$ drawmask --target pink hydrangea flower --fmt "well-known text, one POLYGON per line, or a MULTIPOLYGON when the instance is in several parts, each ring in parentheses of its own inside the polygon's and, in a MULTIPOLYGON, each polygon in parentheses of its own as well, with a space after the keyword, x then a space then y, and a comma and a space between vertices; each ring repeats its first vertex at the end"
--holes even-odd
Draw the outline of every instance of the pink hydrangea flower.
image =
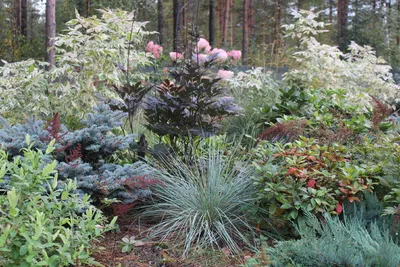
POLYGON ((148 43, 146 47, 146 51, 148 52, 152 52, 153 51, 154 43, 155 42, 152 41, 148 42, 148 43))
POLYGON ((232 78, 234 75, 235 74, 231 71, 219 70, 217 74, 217 76, 223 80, 226 80, 232 78))
POLYGON ((173 62, 175 62, 179 60, 182 60, 184 58, 182 54, 178 52, 170 52, 169 54, 173 62))
POLYGON ((211 47, 209 43, 206 39, 202 38, 200 38, 197 44, 197 51, 195 52, 199 52, 203 50, 204 48, 204 51, 208 53, 211 49, 211 47))
POLYGON ((199 64, 203 64, 204 62, 208 60, 208 55, 204 54, 193 54, 192 59, 199 64))
POLYGON ((210 54, 216 57, 216 60, 214 61, 221 63, 227 60, 228 59, 228 55, 226 51, 222 49, 214 48, 211 52, 210 50, 210 54))
POLYGON ((237 61, 241 59, 242 54, 240 50, 233 50, 227 53, 230 58, 231 58, 235 61, 237 61))
POLYGON ((155 42, 151 41, 147 44, 146 49, 146 51, 152 53, 153 55, 156 59, 160 58, 161 54, 162 54, 163 50, 162 46, 154 44, 154 43, 155 42))

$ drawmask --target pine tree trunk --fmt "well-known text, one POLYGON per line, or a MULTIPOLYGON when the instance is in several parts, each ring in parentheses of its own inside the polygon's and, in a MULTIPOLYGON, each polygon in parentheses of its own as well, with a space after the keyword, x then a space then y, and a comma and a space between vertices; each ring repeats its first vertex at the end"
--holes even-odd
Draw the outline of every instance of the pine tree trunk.
POLYGON ((181 42, 182 44, 182 38, 181 34, 182 32, 182 10, 183 4, 182 0, 173 0, 173 51, 180 52, 184 52, 180 50, 182 49, 182 47, 181 42))
POLYGON ((266 47, 267 44, 267 31, 268 25, 267 8, 267 0, 264 0, 264 17, 263 34, 263 42, 266 47))
POLYGON ((329 23, 332 23, 333 21, 333 4, 334 6, 333 0, 329 0, 329 23))
POLYGON ((339 48, 343 51, 347 48, 348 42, 348 35, 347 31, 348 31, 347 27, 348 23, 348 12, 349 0, 338 0, 338 21, 337 25, 338 29, 338 44, 339 48))
POLYGON ((243 20, 243 31, 242 50, 242 61, 243 65, 246 65, 247 63, 247 59, 248 41, 248 16, 249 18, 248 9, 248 1, 250 0, 243 0, 243 13, 244 11, 243 20))
POLYGON ((231 48, 233 46, 234 38, 234 11, 233 13, 234 9, 234 0, 231 0, 230 16, 231 24, 231 31, 230 40, 230 44, 231 48))
POLYGON ((87 14, 86 12, 88 18, 90 16, 91 6, 91 0, 87 0, 87 6, 86 10, 87 14))
POLYGON ((158 29, 157 27, 159 34, 159 41, 160 45, 162 45, 164 40, 163 39, 164 20, 163 5, 163 0, 158 0, 157 8, 158 22, 158 29))
POLYGON ((226 45, 228 29, 229 16, 230 4, 230 0, 225 0, 224 11, 223 24, 222 41, 222 46, 225 47, 226 45))
POLYGON ((274 42, 276 45, 276 50, 279 50, 281 42, 281 36, 280 38, 281 28, 281 0, 277 0, 276 15, 277 16, 276 19, 275 34, 275 38, 274 42))
MULTIPOLYGON (((218 14, 218 27, 219 33, 220 35, 223 30, 223 13, 224 15, 223 8, 223 0, 218 0, 218 4, 217 8, 218 14)), ((220 47, 221 45, 221 38, 218 38, 218 41, 217 46, 220 47)))
POLYGON ((215 43, 215 1, 213 0, 209 0, 209 42, 212 47, 215 43))
POLYGON ((255 38, 255 34, 254 27, 255 29, 254 18, 255 12, 254 8, 254 4, 253 0, 249 0, 249 6, 248 4, 249 14, 249 20, 248 24, 249 28, 249 33, 251 42, 250 46, 253 42, 254 43, 255 38))
POLYGON ((54 66, 55 54, 55 46, 54 48, 55 41, 54 39, 56 35, 56 19, 55 15, 56 5, 56 0, 47 0, 46 5, 46 21, 45 25, 46 29, 46 61, 50 64, 49 69, 53 67, 54 66))
POLYGON ((27 18, 28 20, 27 11, 27 0, 21 0, 21 20, 20 31, 22 35, 26 38, 27 38, 27 18))
POLYGON ((396 43, 398 47, 400 44, 400 0, 397 0, 397 12, 398 10, 397 17, 398 15, 397 22, 397 32, 396 43))

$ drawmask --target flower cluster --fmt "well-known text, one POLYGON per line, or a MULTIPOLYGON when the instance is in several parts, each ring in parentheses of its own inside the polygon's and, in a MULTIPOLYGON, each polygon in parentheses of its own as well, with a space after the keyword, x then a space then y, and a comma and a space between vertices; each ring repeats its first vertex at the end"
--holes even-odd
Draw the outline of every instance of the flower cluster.
POLYGON ((224 49, 216 48, 212 49, 209 43, 206 39, 202 38, 200 38, 200 39, 197 43, 195 51, 197 53, 193 55, 193 59, 199 64, 201 64, 208 60, 215 59, 216 62, 221 63, 222 63, 230 59, 235 63, 241 58, 241 51, 237 50, 233 50, 229 52, 225 51, 224 49))
POLYGON ((147 44, 146 49, 146 51, 152 53, 153 55, 156 59, 160 58, 163 51, 163 50, 162 46, 153 43, 155 42, 151 41, 147 44))
POLYGON ((179 60, 185 59, 184 58, 183 54, 182 54, 178 52, 170 52, 169 54, 171 59, 172 59, 173 62, 177 62, 179 60))
MULTIPOLYGON (((240 50, 233 50, 228 52, 223 49, 219 48, 212 48, 208 41, 204 38, 200 38, 195 47, 192 56, 192 60, 198 64, 201 65, 208 61, 212 60, 217 63, 224 63, 229 60, 233 63, 237 63, 241 58, 242 54, 240 50)), ((153 43, 155 42, 151 41, 146 45, 146 51, 152 53, 156 59, 160 58, 163 51, 163 48, 159 45, 153 43)), ((222 80, 227 80, 233 78, 234 74, 233 71, 219 70, 217 76, 219 78, 222 80)), ((176 51, 168 53, 173 62, 177 62, 183 60, 185 56, 181 53, 176 51)))

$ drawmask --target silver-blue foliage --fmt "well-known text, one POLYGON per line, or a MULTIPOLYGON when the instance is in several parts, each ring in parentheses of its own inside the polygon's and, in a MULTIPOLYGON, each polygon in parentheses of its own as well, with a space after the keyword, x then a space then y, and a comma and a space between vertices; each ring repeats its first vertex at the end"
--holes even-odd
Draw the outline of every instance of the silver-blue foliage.
MULTIPOLYGON (((143 186, 143 179, 146 180, 152 170, 144 162, 138 162, 122 166, 115 164, 106 164, 107 159, 117 151, 128 149, 134 142, 134 135, 116 136, 111 130, 123 125, 123 120, 127 114, 121 111, 112 111, 108 105, 100 104, 81 123, 87 127, 74 131, 70 131, 58 121, 57 114, 50 123, 34 118, 27 120, 25 124, 18 124, 12 125, 5 119, 0 116, 0 123, 3 127, 0 131, 0 143, 7 152, 10 158, 22 155, 21 148, 27 148, 26 135, 30 136, 32 149, 40 150, 44 152, 52 139, 56 139, 55 150, 52 155, 58 162, 57 167, 60 179, 70 178, 77 179, 78 193, 90 193, 95 200, 100 200, 104 198, 116 198, 125 203, 131 203, 149 196, 151 192, 148 188, 143 186), (138 178, 142 179, 139 184, 134 185, 138 178)), ((7 188, 7 178, 0 187, 7 188)))

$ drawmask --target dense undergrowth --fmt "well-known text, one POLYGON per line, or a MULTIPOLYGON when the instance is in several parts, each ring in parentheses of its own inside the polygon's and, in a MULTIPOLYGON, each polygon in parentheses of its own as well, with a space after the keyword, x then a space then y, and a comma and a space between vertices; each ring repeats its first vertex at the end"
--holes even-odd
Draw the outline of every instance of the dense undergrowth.
MULTIPOLYGON (((295 23, 284 26, 287 36, 299 44, 293 54, 298 64, 285 75, 283 81, 276 81, 270 72, 260 69, 236 74, 226 69, 240 59, 241 53, 211 47, 205 39, 193 36, 191 54, 169 53, 175 69, 164 74, 143 72, 143 66, 153 66, 156 71, 167 62, 161 46, 144 40, 152 33, 145 31, 145 23, 132 22, 130 13, 102 9, 100 18, 78 18, 68 23, 70 29, 56 39, 58 57, 54 68, 45 71, 46 63, 30 61, 7 64, 0 68, 1 143, 0 162, 0 264, 6 266, 67 266, 91 263, 95 239, 115 226, 116 215, 152 223, 147 238, 180 246, 183 255, 189 257, 195 249, 212 249, 240 257, 245 250, 252 253, 243 264, 250 266, 398 266, 400 262, 399 224, 400 220, 400 138, 396 103, 399 89, 393 81, 388 67, 370 48, 351 43, 348 53, 342 53, 337 48, 319 43, 313 36, 324 31, 324 24, 316 21, 317 16, 310 12, 295 13, 295 23)), ((138 240, 124 238, 123 250, 128 253, 138 240)))

